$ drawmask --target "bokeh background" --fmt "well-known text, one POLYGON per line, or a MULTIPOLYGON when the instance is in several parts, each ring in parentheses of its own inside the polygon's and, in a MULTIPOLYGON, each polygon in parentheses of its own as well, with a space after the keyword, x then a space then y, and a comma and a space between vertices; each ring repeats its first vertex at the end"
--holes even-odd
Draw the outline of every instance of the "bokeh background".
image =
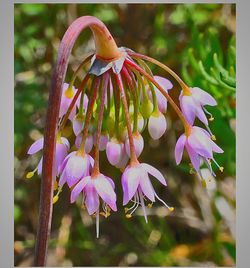
MULTIPOLYGON (((217 142, 226 152, 222 155, 216 155, 216 159, 225 169, 222 174, 216 169, 217 177, 212 179, 205 168, 202 172, 207 181, 207 188, 202 187, 200 180, 193 174, 189 173, 188 157, 184 156, 184 162, 179 166, 175 166, 174 153, 175 142, 183 130, 179 121, 170 107, 167 116, 169 127, 163 138, 158 142, 153 142, 145 131, 145 149, 140 159, 157 167, 166 175, 169 187, 163 187, 156 183, 154 185, 160 196, 176 209, 171 215, 159 202, 149 210, 149 224, 145 223, 140 211, 131 219, 126 219, 122 205, 122 193, 120 183, 120 171, 110 167, 102 153, 102 170, 116 181, 119 212, 113 214, 107 219, 101 220, 101 236, 97 240, 95 236, 95 221, 77 204, 69 204, 69 190, 65 190, 54 207, 51 237, 48 254, 48 266, 235 266, 235 260, 235 121, 235 5, 229 4, 15 4, 15 141, 15 208, 14 212, 15 226, 15 266, 32 266, 38 217, 40 177, 35 176, 30 180, 25 179, 26 172, 32 170, 37 164, 40 156, 27 157, 28 146, 43 134, 47 101, 53 64, 55 61, 60 40, 70 23, 81 15, 95 15, 107 25, 119 46, 124 46, 158 59, 172 68, 191 86, 198 86, 210 92, 218 101, 218 107, 210 109, 216 119, 211 124, 211 128, 217 138, 217 142)), ((84 30, 77 42, 72 53, 66 79, 68 82, 72 74, 84 57, 95 50, 90 30, 84 30)), ((170 93, 176 101, 181 88, 170 79, 175 84, 170 93)), ((170 78, 166 73, 152 65, 153 73, 170 78)), ((84 73, 84 70, 77 80, 76 87, 84 73)))

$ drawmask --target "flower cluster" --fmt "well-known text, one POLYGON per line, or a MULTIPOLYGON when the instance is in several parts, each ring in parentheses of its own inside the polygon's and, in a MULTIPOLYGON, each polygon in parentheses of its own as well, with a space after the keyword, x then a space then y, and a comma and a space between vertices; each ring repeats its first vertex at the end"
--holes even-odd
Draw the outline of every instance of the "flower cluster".
MULTIPOLYGON (((146 163, 140 163, 138 159, 143 151, 144 145, 143 133, 147 128, 151 139, 158 140, 165 134, 167 129, 166 113, 168 104, 173 107, 183 124, 185 132, 177 140, 175 151, 176 164, 180 164, 185 147, 194 169, 201 178, 200 166, 205 163, 213 175, 211 160, 223 171, 214 158, 213 153, 223 153, 222 149, 216 145, 208 124, 207 113, 213 119, 211 115, 204 106, 213 106, 217 103, 212 96, 198 87, 190 88, 169 68, 153 59, 125 48, 119 48, 119 57, 108 61, 94 55, 91 60, 91 67, 78 88, 73 87, 77 73, 69 84, 63 83, 55 156, 55 183, 57 187, 53 202, 57 201, 62 188, 66 185, 71 189, 71 203, 75 202, 82 193, 82 203, 90 215, 94 215, 96 219, 97 235, 99 237, 99 214, 108 217, 111 211, 117 211, 115 185, 111 178, 101 173, 99 169, 99 151, 105 151, 109 163, 123 172, 121 176, 121 184, 123 191, 123 206, 131 202, 131 206, 125 208, 126 217, 130 218, 140 205, 147 222, 147 209, 157 200, 172 212, 174 208, 169 206, 158 196, 151 183, 150 176, 155 177, 162 185, 167 186, 165 178, 159 170, 146 163), (180 109, 168 93, 174 85, 166 78, 153 75, 146 61, 159 65, 172 74, 182 88, 179 99, 180 109), (72 134, 70 140, 74 139, 72 146, 66 138, 62 136, 66 125, 72 127, 72 134), (204 124, 207 130, 194 125, 196 117, 204 124)), ((34 154, 43 148, 43 137, 29 147, 28 154, 34 154)), ((31 178, 37 170, 40 175, 42 167, 42 158, 36 169, 27 174, 27 178, 31 178)))

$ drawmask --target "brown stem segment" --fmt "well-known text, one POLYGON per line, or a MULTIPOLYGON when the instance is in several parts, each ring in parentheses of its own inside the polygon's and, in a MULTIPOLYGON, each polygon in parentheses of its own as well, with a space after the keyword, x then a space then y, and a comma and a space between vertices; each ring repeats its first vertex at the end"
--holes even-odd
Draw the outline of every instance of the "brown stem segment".
POLYGON ((103 117, 105 102, 105 98, 108 84, 109 80, 109 75, 107 72, 104 74, 103 81, 101 92, 101 99, 99 113, 98 118, 98 122, 96 138, 95 150, 94 165, 93 169, 92 176, 98 175, 100 173, 99 168, 99 146, 100 142, 101 132, 103 117))
POLYGON ((181 120, 184 126, 186 134, 188 134, 189 136, 191 127, 189 124, 186 120, 179 108, 173 100, 169 95, 156 81, 153 77, 140 67, 138 65, 131 61, 126 59, 125 62, 127 64, 138 71, 154 84, 160 91, 163 94, 170 104, 174 109, 181 120))
POLYGON ((88 134, 88 132, 92 116, 93 112, 94 105, 98 94, 98 90, 100 85, 100 77, 96 77, 92 85, 92 95, 90 101, 89 100, 87 111, 82 134, 82 141, 79 150, 80 154, 84 154, 85 152, 85 145, 88 134))
POLYGON ((135 149, 132 132, 131 124, 129 116, 129 113, 128 106, 124 89, 122 81, 120 74, 117 74, 116 77, 117 83, 120 93, 121 98, 124 108, 126 122, 127 126, 129 142, 130 146, 130 150, 131 164, 136 163, 137 163, 137 159, 135 151, 135 149))
POLYGON ((90 27, 94 36, 96 49, 96 54, 107 60, 110 59, 117 58, 120 54, 114 40, 105 25, 101 21, 94 17, 88 16, 84 16, 75 20, 69 27, 64 35, 59 48, 57 60, 53 73, 49 98, 47 111, 46 122, 44 137, 43 164, 40 199, 39 216, 39 221, 36 240, 34 266, 46 266, 46 258, 51 226, 52 214, 53 185, 55 176, 54 166, 55 154, 55 147, 60 104, 61 100, 62 86, 64 81, 69 59, 69 57, 76 40, 84 28, 90 27))

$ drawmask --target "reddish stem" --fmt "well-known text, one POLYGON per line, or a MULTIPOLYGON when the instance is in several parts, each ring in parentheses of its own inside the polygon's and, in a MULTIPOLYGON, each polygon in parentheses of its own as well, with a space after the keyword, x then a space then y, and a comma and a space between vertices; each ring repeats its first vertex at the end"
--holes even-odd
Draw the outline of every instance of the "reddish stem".
POLYGON ((92 95, 90 101, 89 100, 87 111, 85 120, 84 125, 84 127, 82 135, 82 140, 79 151, 82 153, 86 152, 85 151, 85 143, 87 138, 89 126, 90 124, 93 112, 94 104, 97 97, 98 91, 100 84, 100 77, 96 77, 96 78, 93 82, 92 91, 92 95))
POLYGON ((48 241, 50 234, 52 215, 53 186, 55 175, 54 166, 57 125, 58 121, 62 90, 62 86, 64 81, 69 59, 69 57, 76 40, 84 28, 90 27, 94 36, 97 54, 106 59, 117 57, 120 54, 112 37, 106 27, 101 21, 94 17, 89 16, 85 16, 77 19, 71 24, 64 35, 59 48, 57 60, 53 73, 47 111, 44 139, 43 160, 43 164, 40 199, 39 216, 39 220, 36 243, 34 265, 37 266, 45 266, 48 245, 48 241))
POLYGON ((120 74, 117 74, 116 77, 117 83, 120 93, 121 98, 124 108, 126 122, 127 126, 129 142, 130 146, 130 150, 131 164, 136 163, 137 163, 137 158, 136 156, 134 144, 132 132, 130 119, 129 117, 129 113, 128 106, 125 93, 120 74))
POLYGON ((96 138, 95 151, 94 165, 93 169, 92 176, 98 175, 100 173, 99 170, 99 147, 101 134, 101 130, 102 126, 104 109, 105 103, 105 97, 109 80, 109 75, 107 72, 104 74, 102 87, 101 94, 100 106, 98 118, 98 122, 96 138))
POLYGON ((132 67, 138 71, 154 84, 160 91, 165 97, 174 109, 181 120, 184 126, 186 134, 188 134, 189 135, 191 127, 187 121, 186 120, 178 106, 176 104, 170 96, 157 82, 153 77, 140 67, 136 64, 131 61, 126 59, 125 62, 127 64, 132 67))

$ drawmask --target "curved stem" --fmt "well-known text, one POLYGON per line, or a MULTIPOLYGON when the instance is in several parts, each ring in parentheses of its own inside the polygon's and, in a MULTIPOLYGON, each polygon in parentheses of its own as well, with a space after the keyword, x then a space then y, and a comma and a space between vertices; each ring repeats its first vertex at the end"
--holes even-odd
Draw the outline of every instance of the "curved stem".
POLYGON ((133 58, 137 59, 137 58, 146 60, 160 67, 173 76, 180 85, 183 90, 187 92, 190 92, 190 90, 189 88, 179 76, 171 69, 167 66, 157 60, 152 58, 148 56, 133 52, 130 52, 129 50, 128 54, 133 58))
POLYGON ((126 65, 127 64, 138 71, 143 75, 156 86, 165 97, 174 109, 181 120, 184 126, 186 134, 188 134, 189 136, 191 126, 189 124, 186 120, 179 108, 175 103, 173 100, 165 90, 157 83, 153 77, 136 64, 131 61, 127 59, 125 61, 126 65))
POLYGON ((134 144, 132 132, 131 123, 130 121, 129 114, 128 106, 125 93, 120 74, 117 74, 116 77, 117 83, 120 93, 121 99, 123 104, 125 116, 127 126, 129 142, 130 146, 130 153, 131 161, 130 163, 132 164, 137 162, 137 158, 136 156, 134 144))
POLYGON ((45 266, 48 245, 48 241, 50 234, 52 214, 53 182, 56 174, 54 169, 55 151, 56 136, 62 90, 62 86, 64 81, 69 59, 69 57, 76 40, 84 28, 90 27, 94 35, 96 50, 96 54, 105 59, 115 58, 119 56, 119 51, 114 40, 105 25, 101 21, 94 17, 88 16, 84 16, 75 20, 69 27, 64 35, 59 48, 56 65, 54 67, 49 98, 46 119, 44 138, 43 161, 39 214, 39 221, 36 240, 34 266, 45 266))
POLYGON ((106 95, 109 78, 109 74, 106 71, 105 75, 104 73, 103 82, 101 90, 101 96, 99 113, 98 118, 98 122, 96 138, 95 150, 94 165, 93 169, 92 176, 98 175, 100 173, 99 170, 99 147, 101 134, 103 117, 105 102, 105 95, 106 95))

